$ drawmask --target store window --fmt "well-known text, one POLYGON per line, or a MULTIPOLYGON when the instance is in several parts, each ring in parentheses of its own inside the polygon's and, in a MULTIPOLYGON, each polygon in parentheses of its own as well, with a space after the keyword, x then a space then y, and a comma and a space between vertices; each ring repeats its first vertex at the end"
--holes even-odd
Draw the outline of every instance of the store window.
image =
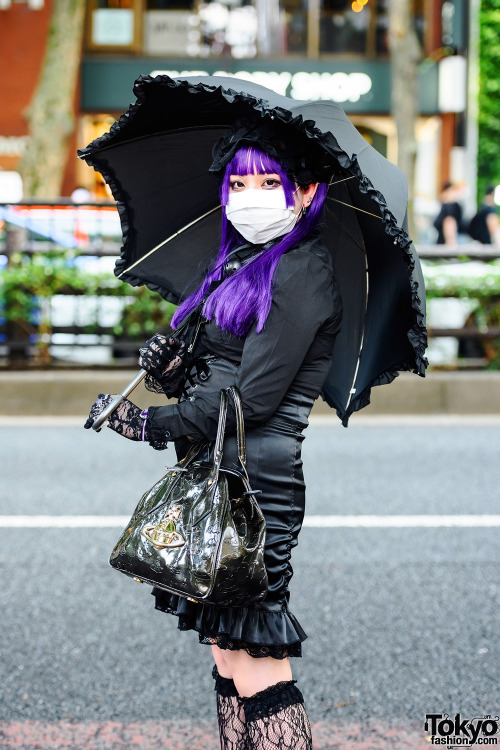
MULTIPOLYGON (((319 52, 323 55, 339 54, 344 56, 385 57, 389 56, 389 8, 390 0, 322 0, 322 9, 320 19, 320 35, 319 52)), ((424 0, 413 0, 413 16, 415 28, 420 44, 424 44, 425 29, 424 0)))
POLYGON ((323 0, 320 22, 320 53, 375 57, 388 55, 388 6, 389 0, 323 0))
POLYGON ((208 58, 217 57, 251 58, 257 56, 257 11, 256 4, 261 0, 205 0, 201 2, 189 2, 185 0, 146 0, 144 32, 144 52, 149 55, 183 56, 208 58))
MULTIPOLYGON (((87 50, 92 51, 128 51, 158 57, 215 59, 220 58, 246 59, 279 57, 287 54, 308 57, 333 56, 375 58, 388 56, 389 0, 270 0, 88 0, 87 50)), ((424 0, 413 0, 415 26, 422 42, 425 35, 424 0)))
POLYGON ((87 9, 86 47, 91 50, 114 51, 139 51, 141 42, 142 8, 142 0, 88 0, 87 9))
MULTIPOLYGON (((83 160, 79 159, 76 162, 76 184, 88 191, 94 200, 101 201, 108 201, 113 199, 112 193, 99 172, 94 170, 90 170, 87 165, 83 160)), ((115 118, 109 114, 97 114, 83 115, 79 118, 78 125, 78 142, 84 144, 88 144, 101 136, 108 131, 115 122, 115 118)))
POLYGON ((369 144, 374 147, 377 151, 385 157, 387 157, 388 142, 388 138, 387 134, 382 133, 370 127, 368 127, 363 124, 356 124, 356 128, 369 144))
POLYGON ((281 0, 280 4, 280 8, 284 22, 284 34, 286 50, 289 54, 297 54, 306 55, 308 42, 308 4, 307 0, 281 0))
POLYGON ((307 0, 196 0, 146 0, 144 24, 144 53, 153 56, 173 56, 207 58, 231 58, 242 59, 279 56, 288 53, 305 54, 307 50, 307 0))

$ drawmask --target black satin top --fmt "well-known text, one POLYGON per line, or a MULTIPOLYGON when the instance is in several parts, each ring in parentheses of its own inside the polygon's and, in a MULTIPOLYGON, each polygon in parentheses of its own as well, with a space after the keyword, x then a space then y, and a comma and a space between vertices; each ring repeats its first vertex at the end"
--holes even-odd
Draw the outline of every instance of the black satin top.
MULTIPOLYGON (((225 383, 220 377, 213 377, 188 399, 177 404, 150 408, 148 417, 155 432, 161 427, 171 440, 186 435, 215 439, 220 403, 220 388, 235 384, 241 392, 246 428, 263 423, 272 416, 288 391, 317 399, 330 368, 334 340, 340 328, 342 313, 342 304, 332 265, 331 255, 318 238, 314 237, 303 241, 281 257, 273 279, 272 305, 263 330, 258 334, 255 323, 244 337, 237 337, 223 330, 212 321, 204 325, 199 345, 210 354, 235 363, 230 382, 225 383)), ((234 429, 232 415, 228 414, 228 430, 234 429)), ((212 371, 217 370, 217 359, 209 364, 212 371)))

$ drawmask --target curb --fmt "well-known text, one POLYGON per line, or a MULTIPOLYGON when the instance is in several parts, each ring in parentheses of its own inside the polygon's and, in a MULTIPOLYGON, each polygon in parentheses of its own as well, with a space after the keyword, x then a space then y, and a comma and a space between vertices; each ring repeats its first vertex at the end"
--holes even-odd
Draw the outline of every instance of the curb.
MULTIPOLYGON (((403 373, 389 386, 380 386, 373 389, 371 403, 359 416, 400 415, 491 415, 500 414, 500 372, 479 371, 475 372, 430 372, 424 379, 408 373, 403 373)), ((0 416, 86 416, 98 393, 119 393, 136 373, 131 370, 78 370, 74 371, 30 371, 0 372, 0 416)), ((166 404, 165 398, 148 392, 142 383, 133 393, 132 399, 141 407, 166 404)), ((331 415, 335 413, 319 398, 313 408, 313 415, 331 415)))

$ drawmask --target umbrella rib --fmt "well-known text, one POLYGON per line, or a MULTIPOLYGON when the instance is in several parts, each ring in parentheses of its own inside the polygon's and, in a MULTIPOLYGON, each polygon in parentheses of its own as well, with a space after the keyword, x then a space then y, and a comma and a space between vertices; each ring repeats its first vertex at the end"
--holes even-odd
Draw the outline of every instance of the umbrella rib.
POLYGON ((356 391, 355 387, 360 365, 360 361, 363 348, 366 326, 366 313, 368 305, 369 287, 368 260, 365 252, 365 265, 366 285, 365 314, 362 334, 357 362, 353 380, 351 388, 349 392, 349 397, 347 401, 345 409, 347 409, 350 405, 352 398, 356 391))
MULTIPOLYGON (((355 244, 363 251, 365 258, 366 293, 365 300, 365 314, 363 328, 360 345, 356 366, 352 383, 345 409, 347 410, 356 391, 355 387, 360 365, 361 356, 364 344, 366 316, 367 306, 368 308, 369 284, 368 261, 366 249, 349 231, 340 221, 337 216, 333 217, 355 244)), ((350 204, 343 204, 348 206, 350 204)))
MULTIPOLYGON (((372 213, 359 208, 351 204, 346 203, 338 199, 328 196, 328 199, 335 201, 341 204, 354 209, 360 211, 376 218, 382 220, 382 217, 372 213)), ((354 176, 350 176, 339 180, 333 181, 328 184, 328 188, 330 187, 355 178, 354 176)))
POLYGON ((131 271, 136 266, 159 249, 188 229, 192 226, 220 208, 221 208, 221 203, 204 214, 200 216, 161 242, 117 276, 117 278, 121 278, 125 274, 131 271))
POLYGON ((331 200, 364 213, 378 219, 383 220, 382 217, 375 214, 359 208, 357 207, 335 198, 328 196, 328 200, 331 200))
POLYGON ((341 183, 355 178, 354 176, 350 176, 345 178, 334 181, 336 182, 331 181, 328 185, 328 187, 332 186, 333 185, 339 184, 341 183))

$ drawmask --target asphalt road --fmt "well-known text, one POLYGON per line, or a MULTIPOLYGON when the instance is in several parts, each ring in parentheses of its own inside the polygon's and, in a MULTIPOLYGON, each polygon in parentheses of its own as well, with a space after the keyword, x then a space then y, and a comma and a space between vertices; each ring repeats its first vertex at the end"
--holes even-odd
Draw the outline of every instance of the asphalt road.
MULTIPOLYGON (((423 739, 426 713, 460 714, 462 719, 499 714, 499 559, 498 528, 458 528, 304 528, 293 557, 291 607, 309 636, 294 670, 318 734, 331 728, 330 738, 316 747, 376 747, 332 740, 334 727, 372 727, 410 729, 423 739)), ((57 739, 37 745, 22 738, 21 724, 40 725, 117 726, 150 721, 150 726, 215 726, 210 648, 198 645, 195 633, 178 633, 175 618, 154 611, 149 589, 112 570, 106 561, 119 533, 119 528, 0 528, 0 722, 0 747, 63 747, 57 739)), ((308 431, 303 454, 308 493, 308 515, 500 514, 499 463, 500 425, 356 424, 348 429, 315 422, 308 431)), ((2 465, 0 514, 87 515, 129 515, 142 493, 174 459, 173 449, 160 453, 125 440, 106 430, 97 435, 75 427, 0 427, 2 465)), ((82 743, 87 748, 140 747, 131 741, 102 740, 102 744, 82 743)), ((416 740, 392 739, 379 747, 417 747, 416 740)), ((196 747, 186 739, 175 747, 196 747)))

